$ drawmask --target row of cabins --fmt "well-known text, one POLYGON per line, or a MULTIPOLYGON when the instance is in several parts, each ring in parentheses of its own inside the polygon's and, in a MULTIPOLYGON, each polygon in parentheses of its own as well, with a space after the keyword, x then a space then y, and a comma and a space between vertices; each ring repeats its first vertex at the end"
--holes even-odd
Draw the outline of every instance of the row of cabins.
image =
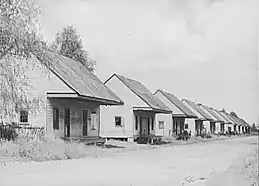
MULTIPOLYGON (((42 108, 35 114, 31 113, 27 108, 20 108, 15 120, 20 123, 46 127, 47 134, 62 138, 77 137, 113 138, 131 141, 135 140, 141 136, 151 135, 156 136, 169 136, 175 134, 179 134, 186 130, 192 135, 199 135, 205 130, 211 133, 225 133, 228 131, 236 131, 239 133, 244 133, 249 131, 249 125, 244 120, 201 104, 197 104, 187 99, 180 100, 172 94, 158 89, 154 94, 147 89, 142 83, 116 74, 113 74, 106 82, 102 82, 84 66, 78 62, 50 51, 42 51, 45 55, 35 56, 35 64, 28 68, 27 73, 31 83, 31 88, 27 90, 27 93, 42 100, 42 108)), ((2 120, 7 120, 4 115, 2 120)))

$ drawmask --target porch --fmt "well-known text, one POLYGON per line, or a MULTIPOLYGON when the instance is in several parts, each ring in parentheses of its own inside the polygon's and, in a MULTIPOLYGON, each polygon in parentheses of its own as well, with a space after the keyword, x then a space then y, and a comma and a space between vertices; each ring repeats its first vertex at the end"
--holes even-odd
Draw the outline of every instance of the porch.
POLYGON ((135 110, 134 112, 133 110, 135 120, 135 124, 134 129, 135 127, 134 133, 135 139, 141 136, 146 136, 155 135, 155 112, 149 111, 145 111, 135 110))
POLYGON ((216 132, 216 122, 210 122, 210 130, 211 134, 215 134, 216 132))
POLYGON ((203 127, 204 129, 203 122, 202 120, 195 120, 195 130, 196 134, 194 135, 198 136, 201 136, 202 135, 203 127))
POLYGON ((173 134, 178 135, 182 134, 183 132, 187 127, 188 130, 188 126, 185 126, 185 118, 183 117, 173 117, 173 128, 172 130, 173 134))
POLYGON ((47 134, 51 134, 57 137, 60 137, 64 139, 84 137, 98 137, 99 135, 100 122, 99 118, 100 114, 100 103, 95 101, 86 100, 77 98, 58 98, 49 97, 47 100, 47 123, 46 127, 47 131, 47 134))
POLYGON ((104 138, 97 136, 82 136, 78 137, 62 137, 60 138, 66 141, 78 142, 82 143, 86 145, 103 145, 105 142, 105 138, 104 138))

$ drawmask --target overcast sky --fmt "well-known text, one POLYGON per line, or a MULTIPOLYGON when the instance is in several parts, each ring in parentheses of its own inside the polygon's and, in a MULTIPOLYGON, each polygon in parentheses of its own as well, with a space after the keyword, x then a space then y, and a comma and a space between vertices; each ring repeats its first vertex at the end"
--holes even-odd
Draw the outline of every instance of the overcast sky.
POLYGON ((43 11, 42 21, 43 33, 48 41, 53 40, 57 31, 68 25, 74 25, 82 38, 85 49, 89 51, 91 58, 97 61, 96 73, 99 78, 104 81, 114 72, 137 80, 143 83, 153 92, 158 88, 173 93, 180 99, 186 98, 219 109, 225 108, 229 112, 233 110, 250 123, 256 122, 259 114, 258 51, 258 44, 256 19, 259 11, 259 0, 72 0, 37 0, 43 11))

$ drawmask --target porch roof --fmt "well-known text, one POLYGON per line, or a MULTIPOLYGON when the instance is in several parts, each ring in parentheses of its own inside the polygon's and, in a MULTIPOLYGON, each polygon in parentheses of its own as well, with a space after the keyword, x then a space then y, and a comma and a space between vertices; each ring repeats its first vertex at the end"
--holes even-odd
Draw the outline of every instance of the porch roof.
POLYGON ((113 92, 100 80, 83 65, 81 63, 64 56, 58 54, 54 52, 47 50, 43 50, 41 56, 36 56, 38 60, 44 64, 62 81, 69 87, 73 90, 80 96, 90 100, 96 100, 102 102, 102 104, 114 105, 118 105, 123 104, 123 101, 113 92))
POLYGON ((161 94, 165 97, 180 110, 183 114, 176 114, 172 113, 173 116, 180 117, 194 118, 198 118, 193 112, 180 101, 177 97, 172 94, 159 89, 153 94, 156 94, 157 92, 161 92, 161 94))
POLYGON ((98 102, 99 104, 108 105, 114 105, 114 102, 108 100, 104 100, 99 98, 97 99, 79 95, 76 93, 65 93, 59 92, 61 93, 55 92, 47 92, 47 98, 58 99, 76 99, 84 101, 98 102))
POLYGON ((105 83, 109 81, 113 76, 115 76, 122 82, 135 94, 141 99, 155 111, 157 112, 164 113, 172 113, 172 111, 161 101, 154 95, 141 83, 135 80, 121 76, 122 75, 113 74, 105 83))

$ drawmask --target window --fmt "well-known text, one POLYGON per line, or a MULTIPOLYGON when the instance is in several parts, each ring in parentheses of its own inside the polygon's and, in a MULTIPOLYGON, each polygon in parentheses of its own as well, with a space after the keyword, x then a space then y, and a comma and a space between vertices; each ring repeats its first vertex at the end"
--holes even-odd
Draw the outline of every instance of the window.
POLYGON ((115 116, 115 126, 117 127, 121 127, 122 125, 122 117, 120 116, 115 116))
POLYGON ((185 124, 185 129, 188 129, 188 124, 185 124))
POLYGON ((21 110, 20 113, 20 122, 23 123, 28 123, 28 111, 21 110))
POLYGON ((53 128, 54 130, 58 130, 59 128, 59 109, 57 108, 53 108, 53 128))
POLYGON ((138 130, 138 116, 135 116, 135 130, 138 130))
POLYGON ((159 121, 159 129, 164 129, 164 121, 159 121))

